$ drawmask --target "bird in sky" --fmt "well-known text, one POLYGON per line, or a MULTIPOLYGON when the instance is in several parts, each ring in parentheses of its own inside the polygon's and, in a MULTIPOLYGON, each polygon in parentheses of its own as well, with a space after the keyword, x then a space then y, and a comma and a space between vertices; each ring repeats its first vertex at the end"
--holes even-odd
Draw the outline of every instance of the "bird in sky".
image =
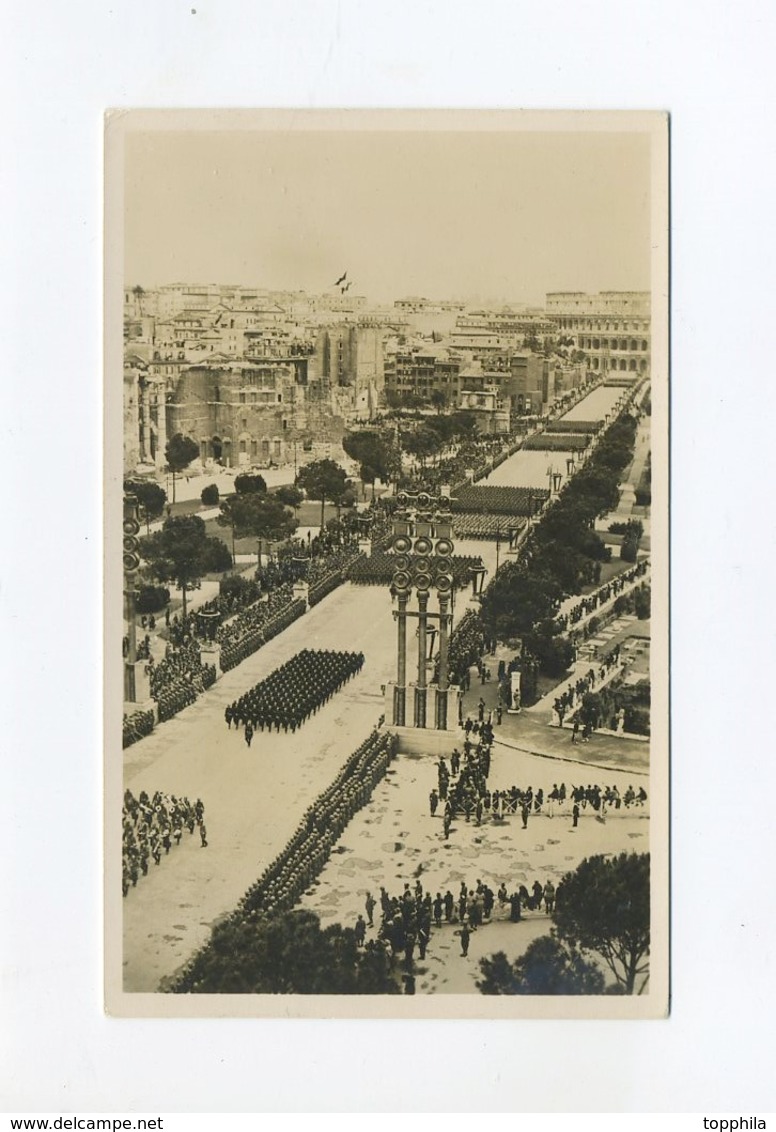
POLYGON ((340 278, 335 282, 334 286, 339 286, 346 280, 347 276, 347 271, 342 274, 340 278))

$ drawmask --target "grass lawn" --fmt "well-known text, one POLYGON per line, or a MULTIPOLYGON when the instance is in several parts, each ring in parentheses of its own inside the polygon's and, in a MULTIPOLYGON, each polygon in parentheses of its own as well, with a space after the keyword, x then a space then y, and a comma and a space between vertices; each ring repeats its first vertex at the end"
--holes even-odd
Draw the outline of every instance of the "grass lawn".
MULTIPOLYGON (((320 503, 304 501, 297 510, 300 527, 313 527, 316 534, 320 524, 320 503)), ((222 526, 215 518, 205 520, 206 532, 209 537, 216 537, 221 539, 231 551, 231 528, 222 526)), ((235 550, 237 554, 257 554, 257 540, 253 537, 235 539, 235 550)), ((336 517, 336 508, 328 503, 325 508, 325 521, 336 517)))
POLYGON ((559 685, 567 678, 566 674, 559 677, 552 677, 539 673, 537 680, 537 701, 542 698, 559 685))

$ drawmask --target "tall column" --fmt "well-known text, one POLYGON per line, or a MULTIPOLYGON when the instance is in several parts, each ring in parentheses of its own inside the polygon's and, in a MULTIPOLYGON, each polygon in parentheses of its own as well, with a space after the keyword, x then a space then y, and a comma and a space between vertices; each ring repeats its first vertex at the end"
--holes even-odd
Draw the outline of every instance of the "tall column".
POLYGON ((418 675, 416 691, 415 716, 415 726, 419 728, 426 728, 426 721, 427 682, 426 675, 426 651, 427 643, 426 639, 428 598, 428 593, 418 593, 419 614, 418 621, 418 675))
POLYGON ((397 683, 394 693, 394 725, 404 727, 406 719, 406 631, 408 595, 398 595, 398 652, 397 683))
POLYGON ((448 635, 449 629, 448 615, 449 603, 447 597, 440 595, 439 600, 440 623, 439 658, 439 676, 437 696, 437 708, 436 723, 437 729, 447 730, 448 649, 449 639, 448 635))

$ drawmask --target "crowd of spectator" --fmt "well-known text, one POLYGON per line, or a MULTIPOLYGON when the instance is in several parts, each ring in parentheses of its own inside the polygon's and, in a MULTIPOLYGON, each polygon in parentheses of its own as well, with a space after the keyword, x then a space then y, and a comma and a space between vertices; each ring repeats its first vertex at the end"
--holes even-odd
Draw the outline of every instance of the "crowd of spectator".
POLYGON ((605 583, 589 594, 582 598, 566 613, 556 619, 556 624, 561 631, 565 631, 606 604, 621 593, 626 587, 639 578, 644 576, 649 568, 649 560, 644 558, 636 564, 605 583))
POLYGON ((124 749, 153 732, 155 721, 155 714, 153 710, 139 710, 123 716, 122 745, 124 749))
POLYGON ((412 886, 405 881, 401 896, 391 895, 383 885, 377 899, 368 891, 364 905, 366 920, 360 912, 353 926, 358 946, 364 946, 368 929, 376 926, 376 943, 384 948, 392 963, 402 956, 405 993, 413 994, 415 990, 414 980, 415 960, 424 961, 434 931, 451 926, 460 938, 462 956, 467 956, 471 933, 496 917, 499 911, 513 922, 520 922, 525 912, 552 914, 562 885, 555 886, 551 879, 534 881, 531 890, 522 882, 510 893, 503 881, 496 892, 478 877, 474 886, 462 879, 457 896, 448 887, 444 893, 425 889, 419 877, 412 886), (379 903, 380 922, 375 926, 374 917, 379 903))
POLYGON ((512 816, 520 815, 526 827, 529 818, 540 816, 569 816, 578 818, 590 806, 590 811, 604 818, 608 810, 620 811, 623 807, 627 811, 633 806, 643 807, 647 799, 647 793, 641 785, 637 790, 630 785, 621 793, 619 787, 594 785, 580 786, 571 785, 567 791, 565 781, 559 785, 554 782, 551 791, 539 787, 535 792, 532 786, 521 788, 514 784, 508 789, 485 790, 483 797, 483 812, 497 822, 512 816))
MULTIPOLYGON (((562 727, 565 717, 577 711, 583 704, 584 697, 602 684, 619 664, 621 652, 620 645, 615 645, 601 660, 596 667, 592 667, 554 699, 553 708, 558 727, 562 727)), ((595 723, 594 719, 584 719, 583 739, 587 739, 595 723)), ((576 741, 576 730, 571 741, 576 741)))

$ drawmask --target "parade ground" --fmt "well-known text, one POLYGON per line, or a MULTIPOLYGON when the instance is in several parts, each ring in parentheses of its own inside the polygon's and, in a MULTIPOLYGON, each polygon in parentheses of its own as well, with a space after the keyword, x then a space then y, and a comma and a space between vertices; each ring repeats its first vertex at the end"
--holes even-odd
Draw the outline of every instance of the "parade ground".
MULTIPOLYGON (((364 908, 367 891, 378 899, 374 928, 367 929, 367 939, 374 938, 379 924, 380 885, 392 896, 401 896, 405 883, 413 887, 417 878, 433 896, 450 890, 457 900, 462 881, 472 890, 480 880, 496 892, 503 881, 511 893, 522 883, 530 890, 534 881, 558 883, 584 856, 649 850, 649 806, 607 813, 603 820, 590 809, 583 809, 576 830, 573 826, 569 801, 550 818, 546 805, 542 814, 530 817, 524 830, 519 812, 497 822, 487 816, 480 826, 459 816, 453 823, 448 841, 444 839, 441 809, 431 818, 428 795, 437 782, 434 758, 400 753, 367 807, 353 818, 303 905, 319 914, 323 927, 336 921, 351 927, 364 908)), ((496 904, 491 921, 472 933, 467 957, 461 956, 460 925, 448 924, 433 930, 425 960, 415 959, 416 993, 475 993, 480 959, 502 949, 513 960, 521 955, 533 938, 550 930, 551 922, 545 912, 525 912, 517 925, 509 922, 509 906, 496 904)), ((515 785, 551 792, 554 784, 617 786, 622 796, 630 784, 637 790, 646 778, 631 771, 606 770, 522 752, 495 739, 488 785, 495 790, 515 785)))
MULTIPOLYGON (((383 687, 396 676, 396 626, 389 588, 345 583, 214 684, 191 705, 124 752, 124 783, 133 793, 161 791, 204 803, 208 845, 188 833, 129 890, 123 904, 124 932, 123 971, 126 992, 158 991, 208 939, 212 926, 230 912, 292 836, 308 806, 330 785, 349 757, 379 723, 385 710, 383 687), (243 730, 228 729, 223 715, 228 705, 304 648, 361 651, 365 667, 295 733, 256 731, 249 748, 243 730)), ((518 814, 497 822, 487 815, 480 826, 456 818, 447 841, 443 836, 441 814, 429 815, 429 793, 436 784, 435 756, 400 752, 365 808, 355 815, 301 905, 315 910, 323 922, 353 926, 369 890, 377 898, 382 884, 393 897, 420 878, 426 891, 457 894, 462 880, 471 888, 480 880, 494 888, 558 880, 587 854, 649 849, 649 805, 599 816, 583 811, 577 829, 572 826, 570 804, 553 814, 532 815, 525 830, 518 814)), ((532 708, 504 717, 496 728, 489 788, 532 787, 548 794, 554 784, 617 786, 622 796, 630 785, 648 787, 649 743, 620 735, 595 733, 588 744, 572 744, 569 731, 552 725, 552 690, 532 708)), ((475 993, 479 958, 502 949, 513 959, 551 925, 544 913, 529 913, 516 925, 497 903, 491 922, 473 934, 466 959, 452 924, 434 932, 428 954, 416 971, 418 993, 475 993)), ((545 485, 549 458, 560 467, 564 453, 520 450, 497 468, 486 482, 522 486, 545 485)), ((487 661, 494 677, 481 685, 473 668, 462 714, 476 717, 481 696, 485 712, 495 714, 498 660, 512 657, 502 645, 487 661)), ((576 407, 580 420, 600 416, 613 406, 620 389, 599 389, 576 407)), ((456 554, 481 556, 490 578, 496 569, 496 542, 456 540, 456 554)), ((469 589, 456 593, 454 621, 477 604, 469 589)), ((501 565, 510 558, 502 545, 501 565)))

